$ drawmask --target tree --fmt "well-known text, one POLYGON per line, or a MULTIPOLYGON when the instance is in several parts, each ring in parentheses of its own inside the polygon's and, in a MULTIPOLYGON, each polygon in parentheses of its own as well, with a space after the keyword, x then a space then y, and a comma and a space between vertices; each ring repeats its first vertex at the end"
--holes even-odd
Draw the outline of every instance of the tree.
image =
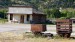
POLYGON ((55 18, 60 18, 61 17, 61 13, 60 13, 59 9, 53 9, 52 12, 53 10, 53 14, 55 18))
POLYGON ((72 18, 72 12, 68 12, 67 14, 67 18, 72 18))
POLYGON ((7 18, 6 12, 8 11, 5 9, 1 10, 0 11, 0 18, 5 18, 3 19, 7 18))
POLYGON ((11 0, 0 0, 0 5, 5 6, 10 6, 11 4, 11 0))

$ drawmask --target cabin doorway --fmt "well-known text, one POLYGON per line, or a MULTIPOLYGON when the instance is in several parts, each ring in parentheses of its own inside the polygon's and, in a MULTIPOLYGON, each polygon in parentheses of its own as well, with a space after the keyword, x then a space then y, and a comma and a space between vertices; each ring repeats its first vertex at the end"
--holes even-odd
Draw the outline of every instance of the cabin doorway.
POLYGON ((21 15, 20 19, 20 23, 24 23, 24 15, 21 15))
POLYGON ((13 14, 10 14, 10 20, 13 20, 13 14))

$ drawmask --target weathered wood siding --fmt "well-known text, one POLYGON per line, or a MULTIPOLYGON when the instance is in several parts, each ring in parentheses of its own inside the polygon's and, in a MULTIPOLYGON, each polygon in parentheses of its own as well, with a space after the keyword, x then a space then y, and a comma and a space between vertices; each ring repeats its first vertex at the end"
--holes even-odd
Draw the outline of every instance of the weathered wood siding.
POLYGON ((31 31, 35 33, 36 32, 42 32, 46 31, 46 25, 44 24, 31 24, 31 31))
POLYGON ((32 17, 33 15, 33 19, 32 19, 34 23, 38 23, 39 24, 47 22, 46 21, 46 15, 38 14, 33 14, 32 17))

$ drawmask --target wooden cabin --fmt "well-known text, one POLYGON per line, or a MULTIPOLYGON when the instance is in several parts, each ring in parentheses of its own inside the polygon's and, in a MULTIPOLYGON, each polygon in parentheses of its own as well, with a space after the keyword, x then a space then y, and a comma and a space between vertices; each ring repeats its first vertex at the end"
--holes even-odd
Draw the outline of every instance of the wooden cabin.
POLYGON ((42 12, 37 10, 30 6, 12 6, 8 8, 8 22, 12 23, 10 22, 17 23, 23 23, 27 24, 34 23, 35 24, 36 23, 40 24, 38 23, 45 23, 46 21, 46 15, 42 12))

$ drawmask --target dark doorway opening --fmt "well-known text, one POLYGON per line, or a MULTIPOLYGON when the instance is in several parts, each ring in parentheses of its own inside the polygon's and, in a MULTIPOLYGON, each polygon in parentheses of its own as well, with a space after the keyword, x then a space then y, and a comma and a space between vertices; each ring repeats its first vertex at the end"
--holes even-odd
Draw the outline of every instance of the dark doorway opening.
POLYGON ((29 21, 30 19, 30 15, 27 15, 27 19, 25 20, 29 21))
POLYGON ((24 15, 21 15, 20 19, 20 23, 24 23, 24 15))
POLYGON ((13 14, 10 14, 10 20, 13 20, 13 14))
POLYGON ((75 23, 75 21, 72 22, 75 23))

